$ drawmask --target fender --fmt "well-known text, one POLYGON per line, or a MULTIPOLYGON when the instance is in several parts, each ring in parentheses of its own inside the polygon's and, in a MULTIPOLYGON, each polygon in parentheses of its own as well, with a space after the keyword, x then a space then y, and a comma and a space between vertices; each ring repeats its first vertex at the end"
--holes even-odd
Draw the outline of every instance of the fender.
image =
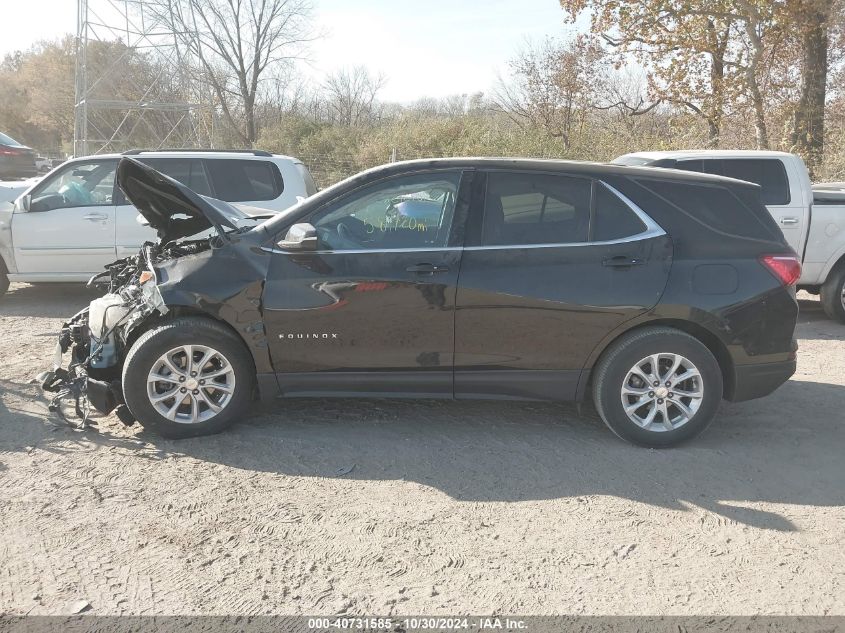
MULTIPOLYGON (((710 341, 701 341, 713 351, 722 369, 726 379, 732 376, 732 360, 728 345, 725 340, 725 333, 720 331, 717 320, 703 311, 699 311, 695 318, 690 318, 690 307, 659 304, 655 308, 621 324, 605 336, 595 347, 582 368, 576 392, 576 400, 580 402, 585 398, 592 371, 600 357, 613 342, 626 333, 635 329, 652 325, 666 325, 687 331, 700 339, 703 332, 710 341), (716 349, 712 349, 715 343, 716 349)), ((725 382, 730 389, 729 381, 725 382)))
POLYGON ((239 336, 250 351, 258 374, 273 374, 263 321, 262 306, 262 296, 270 256, 257 249, 252 249, 242 241, 236 240, 231 243, 204 252, 155 264, 159 291, 166 307, 171 310, 181 308, 195 314, 205 314, 229 325, 239 336), (207 261, 212 258, 221 260, 210 266, 207 261), (241 248, 249 251, 249 256, 240 253, 241 248))
POLYGON ((13 274, 17 273, 17 269, 14 257, 12 230, 12 224, 14 213, 14 204, 7 202, 0 202, 0 256, 5 264, 7 272, 13 274))

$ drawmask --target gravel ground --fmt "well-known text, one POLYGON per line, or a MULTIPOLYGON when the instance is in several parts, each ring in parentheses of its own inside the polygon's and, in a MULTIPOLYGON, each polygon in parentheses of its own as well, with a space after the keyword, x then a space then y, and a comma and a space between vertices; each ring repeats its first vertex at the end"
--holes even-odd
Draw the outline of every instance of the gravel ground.
POLYGON ((0 529, 0 613, 68 614, 83 608, 93 614, 363 614, 519 613, 524 614, 845 614, 845 459, 845 326, 828 321, 809 295, 801 300, 799 373, 775 394, 757 402, 726 404, 707 433, 689 446, 662 452, 622 444, 602 425, 591 406, 517 403, 354 400, 283 402, 276 411, 257 409, 231 432, 208 438, 171 442, 108 418, 98 420, 99 430, 73 431, 47 413, 46 402, 28 380, 48 366, 59 322, 93 296, 77 286, 31 286, 19 284, 0 303, 0 529))

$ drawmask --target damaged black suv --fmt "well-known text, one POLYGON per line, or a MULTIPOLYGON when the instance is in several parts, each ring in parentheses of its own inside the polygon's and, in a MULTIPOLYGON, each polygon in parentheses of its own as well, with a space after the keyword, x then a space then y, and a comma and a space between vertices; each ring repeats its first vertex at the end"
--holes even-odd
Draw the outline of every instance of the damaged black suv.
POLYGON ((237 421, 254 398, 346 396, 584 400, 590 393, 601 417, 618 436, 644 446, 670 446, 700 433, 714 417, 721 399, 744 400, 768 395, 796 371, 794 332, 798 310, 793 285, 801 272, 799 262, 762 204, 757 185, 720 177, 654 168, 515 159, 439 159, 390 164, 354 176, 269 219, 250 217, 223 202, 206 198, 135 160, 123 158, 117 172, 118 185, 160 236, 136 256, 116 262, 91 282, 108 284, 110 291, 68 321, 61 332, 54 371, 42 376, 42 384, 85 414, 89 405, 177 438, 217 432, 237 421), (70 366, 62 370, 62 354, 70 351, 70 366))

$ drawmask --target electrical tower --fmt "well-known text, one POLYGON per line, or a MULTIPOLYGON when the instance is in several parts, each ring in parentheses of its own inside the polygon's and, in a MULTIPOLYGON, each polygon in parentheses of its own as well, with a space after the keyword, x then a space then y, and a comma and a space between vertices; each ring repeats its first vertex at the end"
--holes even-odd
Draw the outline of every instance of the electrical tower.
POLYGON ((175 32, 162 12, 162 0, 77 0, 74 142, 74 156, 123 151, 132 148, 182 147, 186 148, 213 147, 214 111, 211 98, 191 77, 192 60, 183 43, 194 34, 175 32))

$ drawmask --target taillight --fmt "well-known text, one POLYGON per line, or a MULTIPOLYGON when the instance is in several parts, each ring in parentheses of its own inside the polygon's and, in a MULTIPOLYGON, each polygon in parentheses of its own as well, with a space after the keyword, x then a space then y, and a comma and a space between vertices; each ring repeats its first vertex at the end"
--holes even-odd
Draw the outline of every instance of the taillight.
POLYGON ((0 148, 0 155, 16 155, 20 153, 16 150, 8 148, 0 148))
POLYGON ((797 255, 765 255, 760 258, 761 263, 778 279, 786 286, 791 286, 797 283, 800 278, 802 269, 800 261, 797 255))

